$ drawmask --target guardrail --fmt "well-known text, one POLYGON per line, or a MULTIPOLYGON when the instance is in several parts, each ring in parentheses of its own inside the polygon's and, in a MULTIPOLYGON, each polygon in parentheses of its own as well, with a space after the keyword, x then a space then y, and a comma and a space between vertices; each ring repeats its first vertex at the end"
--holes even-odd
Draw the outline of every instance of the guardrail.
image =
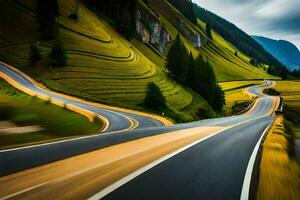
POLYGON ((283 114, 284 104, 284 100, 281 96, 280 98, 280 102, 277 109, 275 110, 275 114, 278 115, 283 114))

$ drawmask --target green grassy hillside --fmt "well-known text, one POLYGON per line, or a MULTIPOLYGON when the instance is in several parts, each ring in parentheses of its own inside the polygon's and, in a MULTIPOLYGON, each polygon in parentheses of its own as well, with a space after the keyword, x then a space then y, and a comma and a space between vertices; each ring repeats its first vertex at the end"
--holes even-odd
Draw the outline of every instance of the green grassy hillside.
MULTIPOLYGON (((60 10, 59 25, 59 34, 64 46, 67 51, 68 65, 64 67, 48 69, 45 60, 34 66, 28 66, 29 45, 39 40, 33 1, 27 0, 13 0, 11 1, 0 1, 0 7, 4 8, 0 14, 0 59, 8 62, 28 73, 51 89, 89 100, 130 108, 143 109, 141 105, 145 94, 145 86, 152 81, 158 84, 166 98, 168 106, 186 121, 196 119, 195 114, 199 108, 207 108, 212 113, 208 104, 200 97, 188 89, 181 86, 168 78, 164 70, 165 58, 135 38, 130 42, 121 35, 103 18, 98 16, 84 4, 79 5, 79 21, 74 20, 69 17, 72 9, 73 0, 58 1, 60 10)), ((249 58, 239 52, 238 57, 234 56, 235 48, 214 33, 215 42, 209 42, 206 46, 199 49, 194 48, 187 38, 182 37, 186 46, 195 56, 200 53, 211 62, 217 75, 218 81, 225 81, 245 79, 251 79, 274 78, 264 71, 249 64, 249 58)), ((178 22, 184 25, 185 29, 191 32, 198 32, 203 36, 203 23, 199 21, 199 25, 195 26, 186 19, 173 7, 165 1, 157 0, 148 0, 147 4, 140 0, 139 5, 150 12, 154 11, 159 14, 157 18, 164 26, 170 34, 173 40, 178 32, 178 22)), ((39 41, 39 47, 42 51, 43 57, 46 58, 53 42, 39 41)))
POLYGON ((101 125, 99 121, 91 122, 85 117, 62 108, 40 100, 18 91, 0 79, 0 149, 9 147, 22 145, 32 143, 36 143, 48 141, 53 141, 59 139, 98 133, 97 132, 101 129, 101 125), (8 127, 3 124, 12 124, 8 127), (10 127, 12 132, 7 131, 10 127), (38 127, 33 129, 29 127, 38 127), (15 129, 19 127, 19 131, 15 129))
MULTIPOLYGON (((273 76, 266 73, 265 69, 256 67, 250 64, 250 58, 241 52, 231 44, 225 40, 220 36, 217 33, 213 32, 213 41, 209 41, 207 45, 199 49, 194 48, 190 42, 186 39, 183 40, 188 50, 192 51, 195 56, 200 53, 203 57, 209 60, 213 66, 216 74, 219 81, 229 81, 251 79, 270 79, 277 78, 273 76), (234 56, 235 52, 237 52, 239 56, 234 56)), ((166 28, 174 39, 179 30, 177 28, 178 24, 184 24, 184 27, 191 32, 197 32, 204 36, 205 28, 205 24, 198 19, 198 23, 196 27, 171 5, 167 1, 155 0, 147 0, 149 6, 153 9, 160 13, 160 21, 164 24, 166 28)))

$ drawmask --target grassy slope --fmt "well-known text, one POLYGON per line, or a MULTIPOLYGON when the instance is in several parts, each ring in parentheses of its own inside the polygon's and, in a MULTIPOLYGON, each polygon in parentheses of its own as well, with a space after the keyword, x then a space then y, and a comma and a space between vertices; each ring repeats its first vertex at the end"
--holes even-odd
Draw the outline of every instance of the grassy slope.
MULTIPOLYGON (((285 105, 291 110, 292 110, 294 114, 293 118, 298 118, 294 120, 296 120, 300 121, 300 81, 277 81, 276 84, 275 89, 279 91, 284 100, 285 105)), ((300 123, 292 125, 297 138, 300 138, 300 123)))
MULTIPOLYGON (((256 67, 250 64, 250 58, 246 55, 242 53, 236 48, 231 44, 225 40, 219 35, 213 31, 212 32, 213 41, 210 41, 207 47, 203 48, 201 52, 204 56, 204 57, 208 57, 209 61, 213 64, 215 71, 219 81, 231 81, 236 80, 257 79, 274 79, 278 78, 268 74, 267 74, 264 66, 256 67), (237 56, 233 55, 237 52, 237 56)), ((198 20, 198 26, 204 33, 205 29, 205 25, 202 21, 198 20)))
MULTIPOLYGON (((38 40, 37 29, 32 1, 15 0, 6 2, 1 0, 0 5, 5 8, 0 14, 0 24, 3 29, 0 34, 0 58, 4 59, 30 73, 39 81, 43 82, 49 88, 93 101, 97 101, 126 107, 142 109, 141 105, 144 95, 146 84, 153 80, 158 84, 166 97, 168 105, 177 112, 182 111, 187 112, 186 119, 191 120, 199 107, 209 107, 204 101, 195 94, 168 79, 164 72, 165 59, 152 51, 147 46, 136 40, 130 43, 119 34, 108 24, 84 6, 80 4, 79 15, 79 21, 72 20, 68 16, 72 7, 72 0, 59 1, 61 14, 60 21, 60 37, 68 53, 68 66, 61 68, 54 68, 49 71, 43 64, 31 67, 26 67, 28 58, 28 51, 30 43, 38 40)), ((249 58, 239 53, 241 59, 233 55, 236 49, 214 33, 215 42, 210 42, 208 46, 200 49, 200 53, 209 58, 220 81, 246 79, 271 78, 265 72, 252 66, 248 62, 249 58)), ((166 2, 155 4, 156 0, 147 1, 152 5, 163 5, 163 9, 154 8, 163 12, 159 18, 174 39, 178 31, 174 25, 174 16, 183 22, 188 29, 201 32, 200 28, 189 23, 182 15, 166 2), (164 8, 169 9, 164 14, 164 8)), ((196 56, 199 52, 187 39, 183 38, 185 45, 196 56)), ((40 46, 45 58, 49 51, 50 42, 42 42, 40 46)))
MULTIPOLYGON (((251 65, 249 62, 250 58, 240 52, 232 45, 226 41, 220 36, 217 33, 213 32, 213 37, 214 41, 210 41, 207 45, 199 50, 195 49, 187 39, 183 38, 183 41, 190 52, 191 51, 196 56, 200 53, 203 57, 209 60, 213 66, 216 74, 219 81, 231 81, 235 80, 256 79, 270 79, 277 78, 266 73, 263 67, 259 68, 251 65), (233 55, 236 52, 238 52, 238 56, 233 55)), ((196 26, 192 24, 187 20, 183 16, 180 12, 178 12, 175 8, 165 1, 157 0, 148 0, 148 5, 153 9, 157 11, 161 14, 159 18, 173 38, 177 35, 178 31, 175 27, 175 23, 182 23, 188 29, 192 32, 196 31, 203 34, 205 31, 205 25, 202 21, 198 20, 198 25, 196 26)))
POLYGON ((295 200, 300 198, 300 168, 297 162, 293 158, 289 156, 289 145, 288 139, 290 136, 286 134, 285 128, 283 124, 283 118, 280 117, 276 119, 274 126, 267 136, 263 144, 262 159, 261 158, 259 177, 259 183, 257 195, 257 200, 263 200, 286 199, 295 200))
POLYGON ((43 127, 43 130, 37 132, 20 134, 0 134, 0 148, 5 146, 36 142, 58 138, 78 135, 93 134, 97 132, 100 128, 100 124, 98 122, 92 123, 86 118, 80 115, 37 99, 24 94, 16 90, 3 81, 0 81, 0 106, 1 120, 10 120, 21 126, 30 125, 38 125, 43 127))
MULTIPOLYGON (((72 7, 71 0, 60 1, 61 16, 59 19, 60 25, 60 37, 63 42, 68 54, 68 66, 61 68, 54 68, 50 70, 40 66, 26 67, 28 58, 28 50, 30 42, 37 40, 35 19, 34 14, 29 10, 11 2, 1 2, 7 9, 0 14, 2 18, 1 24, 7 32, 7 34, 0 33, 1 45, 0 49, 2 58, 30 73, 39 81, 43 82, 49 88, 93 101, 97 101, 120 106, 134 108, 142 109, 141 104, 144 97, 146 84, 152 81, 158 84, 166 97, 169 107, 178 113, 192 103, 195 104, 195 109, 188 113, 185 120, 192 120, 194 111, 199 107, 210 108, 203 99, 197 97, 193 98, 195 95, 169 79, 164 72, 162 64, 159 64, 155 61, 151 61, 136 48, 118 33, 108 24, 83 5, 80 5, 79 13, 80 17, 78 22, 71 19, 68 16, 72 7), (19 19, 14 26, 9 25, 15 17, 19 19), (16 33, 16 35, 10 35, 9 32, 16 33), (12 43, 18 43, 13 46, 12 43)), ((49 53, 49 44, 46 42, 42 42, 39 47, 43 50, 44 58, 49 53)), ((146 49, 148 58, 156 55, 147 49, 146 49)), ((19 2, 31 9, 32 5, 19 2)), ((132 43, 138 45, 138 41, 132 43)))

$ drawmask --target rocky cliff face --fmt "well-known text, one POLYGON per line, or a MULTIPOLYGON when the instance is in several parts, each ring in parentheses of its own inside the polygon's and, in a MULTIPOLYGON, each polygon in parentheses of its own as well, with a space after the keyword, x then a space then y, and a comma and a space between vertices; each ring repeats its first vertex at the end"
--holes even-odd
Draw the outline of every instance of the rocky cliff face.
MULTIPOLYGON (((137 9, 136 14, 136 32, 139 37, 143 43, 148 44, 152 46, 162 54, 166 54, 169 47, 172 41, 171 37, 167 30, 163 26, 158 19, 145 11, 141 9, 137 9)), ((207 43, 207 39, 202 35, 196 31, 193 31, 187 27, 181 20, 175 25, 179 31, 195 48, 199 48, 203 46, 207 43)))
POLYGON ((191 44, 196 48, 199 48, 203 46, 207 43, 207 39, 199 33, 196 30, 195 32, 191 31, 188 27, 187 28, 183 21, 180 21, 177 27, 180 32, 184 37, 188 39, 191 44))
POLYGON ((171 39, 170 35, 162 25, 159 20, 142 10, 141 9, 137 9, 136 14, 136 30, 137 34, 140 38, 143 43, 150 44, 160 52, 160 53, 165 54, 167 51, 168 47, 171 43, 171 39))

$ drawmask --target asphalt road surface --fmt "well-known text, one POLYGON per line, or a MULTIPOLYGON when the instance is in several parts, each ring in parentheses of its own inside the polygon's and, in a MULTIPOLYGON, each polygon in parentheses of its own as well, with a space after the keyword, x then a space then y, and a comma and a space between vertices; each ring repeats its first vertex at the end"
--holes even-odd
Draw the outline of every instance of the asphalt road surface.
MULTIPOLYGON (((58 185, 56 189, 61 191, 68 190, 79 199, 90 197, 94 199, 167 199, 241 199, 242 190, 245 186, 250 161, 256 147, 265 131, 274 119, 273 113, 278 105, 278 98, 264 95, 260 93, 261 89, 274 83, 269 81, 262 85, 253 87, 247 91, 259 97, 252 109, 242 115, 206 120, 190 123, 171 126, 162 126, 161 122, 151 118, 123 112, 119 113, 78 102, 67 102, 98 113, 110 119, 111 127, 107 130, 107 134, 97 135, 58 142, 0 151, 0 188, 8 187, 7 182, 16 187, 15 190, 9 191, 0 192, 0 198, 11 198, 18 197, 28 199, 38 199, 42 196, 37 196, 31 198, 31 194, 55 194, 50 187, 41 187, 45 184, 58 185), (149 144, 148 153, 140 157, 135 157, 134 161, 139 161, 153 153, 159 157, 150 158, 147 162, 142 160, 140 165, 132 166, 131 172, 117 167, 108 170, 124 172, 122 176, 113 175, 116 181, 121 180, 117 185, 110 183, 99 188, 100 182, 94 182, 85 193, 79 188, 83 188, 84 182, 92 180, 100 175, 88 169, 89 174, 84 174, 86 178, 80 179, 82 186, 75 186, 69 182, 70 178, 62 180, 57 177, 48 178, 38 183, 24 184, 18 179, 26 176, 41 177, 40 171, 45 170, 43 174, 50 173, 52 164, 59 163, 63 168, 74 159, 83 159, 82 155, 89 156, 88 152, 93 152, 99 155, 110 148, 131 149, 137 152, 149 144), (171 146, 175 144, 177 149, 186 148, 144 170, 139 170, 145 165, 158 160, 165 154, 158 154, 164 149, 169 149, 164 152, 176 152, 171 146), (124 115, 138 121, 138 129, 132 130, 126 130, 129 126, 128 120, 124 115), (127 173, 132 174, 137 170, 139 171, 138 175, 126 178, 127 173), (58 188, 60 181, 69 186, 58 188), (151 144, 152 139, 158 141, 159 145, 151 144), (108 133, 117 130, 125 130, 115 134, 108 133), (146 145, 140 145, 139 141, 144 141, 146 145), (184 138, 177 141, 177 135, 184 138), (185 136, 194 131, 195 135, 185 136), (186 146, 194 140, 194 145, 186 146)), ((21 74, 0 64, 0 70, 11 77, 19 83, 37 92, 45 93, 46 91, 37 87, 29 80, 21 74)), ((123 150, 117 154, 124 155, 121 159, 129 158, 133 155, 123 150)), ((79 169, 63 169, 65 174, 78 171, 79 169)), ((51 93, 52 97, 65 101, 71 101, 51 93)), ((125 162, 124 166, 129 166, 130 162, 125 162)), ((84 175, 78 172, 78 176, 84 175)), ((114 160, 110 163, 119 161, 114 160)))
POLYGON ((67 104, 76 106, 82 108, 100 115, 106 118, 110 123, 109 127, 104 131, 107 132, 126 130, 132 126, 132 120, 138 123, 136 128, 156 127, 164 125, 161 122, 155 119, 135 114, 123 112, 119 111, 117 112, 113 110, 102 108, 94 106, 88 104, 67 99, 61 96, 56 95, 47 91, 43 89, 31 82, 28 78, 24 76, 20 73, 0 63, 0 71, 12 78, 18 83, 23 86, 35 92, 49 96, 53 99, 58 100, 67 104))

